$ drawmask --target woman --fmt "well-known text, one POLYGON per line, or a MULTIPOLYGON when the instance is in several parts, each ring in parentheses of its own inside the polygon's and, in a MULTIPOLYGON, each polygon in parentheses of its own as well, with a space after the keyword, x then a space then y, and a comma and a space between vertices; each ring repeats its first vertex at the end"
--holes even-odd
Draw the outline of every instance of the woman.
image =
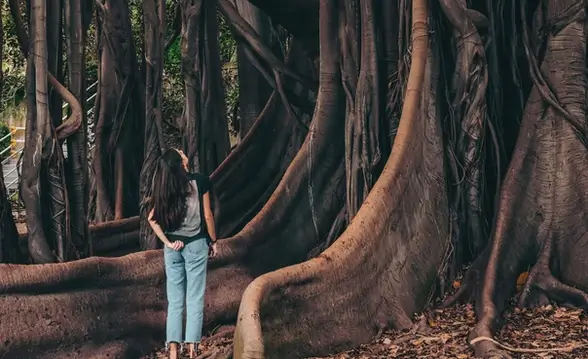
POLYGON ((169 149, 164 152, 159 161, 153 182, 151 202, 152 208, 148 216, 149 222, 158 238, 164 243, 164 257, 167 282, 166 286, 168 303, 166 330, 166 346, 169 350, 170 359, 178 359, 179 343, 187 343, 190 357, 195 357, 201 337, 203 320, 204 297, 206 281, 207 257, 217 255, 215 225, 210 203, 209 191, 211 184, 207 177, 197 174, 188 172, 188 159, 181 150, 169 149), (186 335, 182 338, 182 326, 184 303, 186 307, 186 335))

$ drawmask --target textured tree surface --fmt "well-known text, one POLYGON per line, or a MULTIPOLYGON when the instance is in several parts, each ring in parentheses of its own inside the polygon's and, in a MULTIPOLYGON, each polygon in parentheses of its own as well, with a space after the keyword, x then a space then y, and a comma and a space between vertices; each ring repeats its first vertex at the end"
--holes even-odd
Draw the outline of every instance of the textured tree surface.
MULTIPOLYGON (((229 1, 208 2, 184 0, 184 27, 203 41, 184 47, 187 83, 187 129, 209 109, 189 107, 207 97, 217 101, 217 87, 202 87, 198 73, 216 73, 205 65, 215 54, 214 44, 205 45, 216 25, 207 6, 217 5, 248 57, 273 90, 247 135, 211 175, 220 235, 219 256, 210 262, 205 307, 205 329, 236 323, 233 357, 238 359, 291 358, 330 354, 367 342, 387 328, 403 329, 411 325, 411 316, 445 294, 464 264, 469 266, 460 289, 443 304, 473 299, 478 320, 468 339, 479 357, 509 358, 492 340, 521 272, 531 269, 518 304, 525 307, 552 301, 587 308, 586 251, 587 215, 584 167, 588 165, 586 110, 586 12, 583 1, 530 0, 526 1, 403 0, 396 2, 340 0, 250 1, 294 36, 283 62, 229 1)), ((93 257, 67 263, 40 265, 0 265, 0 356, 25 358, 137 357, 163 342, 165 307, 163 254, 155 249, 118 257, 93 257)), ((105 254, 114 250, 112 233, 137 233, 139 218, 89 231, 106 242, 105 254)), ((206 168, 217 160, 192 142, 191 160, 206 168)), ((41 85, 29 100, 39 123, 45 96, 41 85)), ((48 71, 37 56, 28 69, 38 78, 48 71)), ((156 146, 156 121, 150 120, 150 142, 156 146)), ((41 237, 29 226, 29 242, 41 237)), ((29 169, 27 185, 34 190, 34 179, 29 169)), ((143 4, 154 13, 157 1, 143 4)), ((161 51, 161 38, 149 52, 161 51)), ((152 66, 149 85, 159 70, 152 66)), ((37 164, 30 148, 27 161, 37 164)), ((32 49, 42 52, 40 40, 32 49)))
POLYGON ((99 76, 99 86, 95 100, 94 114, 95 122, 95 144, 93 162, 94 180, 92 194, 93 219, 96 223, 133 216, 139 213, 139 192, 134 190, 139 188, 140 171, 143 160, 143 136, 136 136, 144 131, 145 108, 144 103, 144 83, 140 76, 136 49, 132 36, 129 9, 127 1, 116 1, 107 0, 96 2, 99 21, 97 28, 100 60, 98 72, 99 76))

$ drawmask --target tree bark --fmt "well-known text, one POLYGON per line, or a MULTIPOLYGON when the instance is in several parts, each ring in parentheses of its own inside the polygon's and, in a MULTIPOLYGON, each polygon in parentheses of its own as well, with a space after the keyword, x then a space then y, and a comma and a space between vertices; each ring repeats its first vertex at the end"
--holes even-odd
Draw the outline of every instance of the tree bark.
MULTIPOLYGON (((454 28, 453 35, 457 51, 455 69, 452 80, 451 122, 457 124, 458 131, 447 136, 451 141, 456 157, 458 171, 454 175, 454 181, 460 184, 454 196, 452 205, 454 213, 465 213, 465 216, 458 216, 462 219, 454 224, 454 228, 460 232, 455 234, 464 238, 456 238, 455 243, 459 243, 458 257, 463 257, 462 252, 466 252, 470 258, 476 258, 485 247, 488 231, 485 210, 483 203, 486 187, 484 160, 486 142, 484 138, 491 138, 486 132, 488 127, 493 125, 488 121, 486 102, 486 91, 488 84, 488 74, 486 57, 483 41, 474 23, 467 14, 475 11, 468 8, 464 0, 443 0, 439 4, 454 28)), ((461 266, 462 262, 455 265, 461 266)))
MULTIPOLYGON (((27 61, 28 99, 27 123, 40 121, 40 125, 27 126, 25 137, 25 149, 23 155, 23 180, 20 184, 22 190, 21 194, 26 206, 33 206, 32 211, 36 229, 30 238, 29 249, 34 261, 68 260, 80 257, 76 247, 71 245, 69 215, 69 205, 63 163, 62 141, 80 128, 82 107, 72 94, 47 70, 47 66, 41 65, 38 69, 27 61), (35 90, 37 80, 42 89, 48 83, 62 99, 68 102, 72 111, 71 116, 57 127, 53 125, 47 105, 42 91, 35 90), (42 103, 40 109, 41 118, 35 118, 37 96, 42 103), (44 79, 35 78, 37 71, 46 74, 44 79), (27 153, 34 146, 33 154, 27 153), (32 144, 27 149, 27 143, 32 144)), ((29 52, 29 41, 17 2, 10 2, 11 10, 17 31, 19 44, 25 56, 29 56, 36 43, 29 52)), ((40 31, 45 41, 45 12, 38 12, 40 19, 35 19, 30 15, 30 27, 33 34, 34 21, 39 21, 40 31)), ((35 51, 42 51, 47 61, 47 47, 39 45, 35 51)))
MULTIPOLYGON (((302 144, 307 133, 306 129, 302 128, 296 119, 289 115, 284 104, 275 90, 268 102, 249 132, 239 145, 211 175, 216 199, 215 218, 218 234, 221 238, 235 235, 259 212, 273 192, 302 144)), ((308 57, 299 42, 293 38, 290 51, 286 60, 286 65, 298 74, 311 74, 315 72, 314 65, 308 57)), ((311 90, 300 85, 294 96, 306 99, 311 105, 309 110, 303 106, 294 109, 306 127, 310 122, 316 96, 311 90)))
POLYGON ((65 7, 65 15, 67 48, 69 89, 80 105, 81 113, 81 124, 79 129, 69 137, 67 142, 68 158, 67 174, 71 214, 71 230, 72 240, 82 258, 90 255, 90 241, 88 227, 88 202, 89 198, 88 177, 87 124, 85 106, 85 59, 84 48, 86 36, 83 15, 86 11, 87 1, 66 0, 65 7))
POLYGON ((146 121, 145 130, 145 145, 144 160, 141 172, 141 250, 161 248, 160 242, 155 236, 147 222, 148 202, 151 192, 152 180, 158 160, 165 146, 163 139, 162 127, 163 123, 162 109, 163 99, 161 86, 163 79, 164 57, 165 9, 165 0, 152 0, 143 2, 143 9, 145 29, 146 82, 145 103, 145 117, 146 121))
MULTIPOLYGON (((139 217, 137 216, 117 221, 105 222, 95 225, 88 226, 88 230, 92 240, 92 246, 94 255, 101 256, 119 256, 120 251, 127 251, 123 254, 135 253, 139 247, 139 217)), ((23 259, 30 257, 26 247, 28 237, 27 233, 21 233, 16 235, 16 250, 15 254, 20 258, 22 263, 27 262, 23 259)))
MULTIPOLYGON (((239 91, 239 100, 240 118, 239 127, 241 140, 245 137, 267 102, 271 94, 271 87, 249 59, 245 50, 242 44, 237 44, 237 57, 239 73, 239 89, 244 89, 239 91)), ((235 0, 235 4, 239 13, 251 26, 266 44, 271 48, 277 48, 281 52, 281 45, 270 18, 247 0, 235 0)))
MULTIPOLYGON (((63 66, 63 43, 62 38, 63 32, 62 19, 63 1, 59 0, 47 0, 46 29, 48 60, 48 71, 62 84, 64 79, 63 66)), ((51 114, 51 119, 55 128, 61 124, 63 115, 63 100, 56 90, 49 88, 49 110, 51 114)))
POLYGON ((181 45, 182 71, 184 76, 186 95, 186 104, 184 110, 184 132, 183 145, 190 162, 190 169, 207 175, 211 174, 226 157, 230 149, 226 111, 224 104, 224 91, 222 86, 218 42, 218 26, 216 2, 197 0, 181 0, 180 4, 182 12, 182 34, 181 45))
MULTIPOLYGON (((501 191, 495 227, 486 256, 479 259, 486 265, 481 275, 481 283, 476 309, 479 321, 470 335, 471 340, 481 337, 492 337, 496 329, 498 316, 505 310, 507 300, 514 292, 516 279, 520 273, 534 263, 519 302, 520 306, 541 304, 548 299, 588 309, 588 286, 580 268, 585 268, 585 249, 588 242, 586 218, 588 212, 585 188, 588 181, 583 169, 588 163, 586 132, 586 90, 588 84, 584 75, 587 51, 586 46, 587 31, 585 21, 586 11, 582 2, 568 1, 563 2, 545 1, 537 8, 536 13, 544 11, 539 17, 542 21, 533 23, 532 33, 538 34, 543 22, 557 24, 545 36, 532 39, 525 15, 528 10, 525 1, 520 3, 524 31, 523 40, 534 85, 527 101, 518 141, 501 191), (543 57, 536 56, 540 48, 545 49, 543 57)), ((474 345, 477 356, 504 355, 503 351, 490 341, 482 340, 474 345)), ((467 285, 475 285, 477 281, 471 281, 467 285)))
POLYGON ((30 31, 32 35, 32 44, 27 63, 27 122, 25 138, 25 148, 23 154, 23 164, 22 181, 20 185, 20 192, 27 209, 27 230, 29 234, 29 252, 35 262, 47 263, 56 261, 56 253, 52 251, 47 240, 44 218, 42 211, 40 187, 40 179, 43 163, 50 155, 50 146, 52 138, 47 105, 48 101, 47 92, 47 57, 45 25, 46 3, 41 0, 33 0, 31 4, 31 14, 30 31))
POLYGON ((346 123, 346 170, 347 190, 346 199, 348 222, 354 217, 373 185, 378 176, 376 172, 376 167, 382 159, 388 157, 383 145, 386 132, 383 127, 386 122, 384 117, 380 115, 382 111, 381 85, 379 80, 380 64, 377 60, 381 53, 376 41, 377 36, 375 22, 371 19, 375 18, 374 2, 370 1, 363 3, 360 7, 358 2, 347 0, 345 10, 347 15, 343 18, 345 31, 342 41, 344 86, 347 90, 346 123))
MULTIPOLYGON (((438 233, 447 233, 447 201, 443 189, 443 164, 436 160, 443 152, 440 126, 434 111, 437 82, 436 51, 428 50, 427 1, 412 1, 412 61, 402 115, 391 155, 381 175, 361 208, 345 232, 329 249, 310 261, 260 276, 246 289, 241 302, 235 335, 234 358, 292 358, 313 355, 325 355, 329 352, 341 350, 353 343, 367 342, 380 329, 387 327, 405 328, 411 325, 410 315, 428 303, 437 271, 443 261, 447 240, 437 238, 438 233), (316 341, 318 330, 335 334, 316 341), (417 218, 419 225, 415 231, 412 221, 406 221, 401 218, 417 218), (417 284, 410 268, 418 268, 420 273, 417 284), (285 303, 305 310, 286 310, 285 303), (314 298, 323 298, 320 311, 314 298), (428 201, 413 201, 417 197, 425 197, 428 201), (310 311, 322 314, 308 315, 310 311), (339 288, 348 288, 343 293, 339 288)), ((334 37, 340 24, 336 14, 342 12, 335 1, 323 1, 320 9, 321 45, 334 37)), ((324 52, 331 53, 342 50, 329 48, 324 52)), ((322 87, 318 99, 327 92, 322 87)), ((321 78, 326 70, 322 67, 321 78)))
POLYGON ((128 5, 127 1, 107 1, 99 7, 102 20, 102 34, 100 54, 100 94, 95 111, 96 121, 95 128, 96 144, 93 162, 95 187, 96 187, 94 220, 98 222, 135 215, 139 213, 139 190, 139 183, 140 171, 143 160, 143 138, 135 135, 144 131, 144 85, 139 76, 139 68, 132 36, 128 5))

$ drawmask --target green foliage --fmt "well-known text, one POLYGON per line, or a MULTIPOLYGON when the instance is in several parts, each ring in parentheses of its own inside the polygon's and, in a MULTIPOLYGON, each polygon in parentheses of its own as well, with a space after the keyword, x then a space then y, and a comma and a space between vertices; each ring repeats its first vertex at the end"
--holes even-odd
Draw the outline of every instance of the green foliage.
POLYGON ((231 134, 236 136, 238 132, 238 110, 239 86, 238 77, 237 54, 237 45, 235 40, 225 19, 219 13, 219 50, 221 59, 223 83, 225 91, 225 104, 227 111, 229 126, 229 130, 231 134))
POLYGON ((0 115, 5 115, 6 111, 18 106, 24 98, 25 92, 25 76, 26 62, 17 40, 15 25, 11 17, 7 1, 4 1, 0 6, 2 6, 2 18, 4 29, 4 40, 2 68, 4 79, 2 89, 0 96, 0 115))
POLYGON ((229 26, 223 16, 217 14, 219 26, 219 48, 221 63, 225 64, 236 60, 236 42, 230 30, 229 26))
MULTIPOLYGON (((236 42, 232 35, 230 30, 223 17, 219 13, 218 17, 219 25, 219 48, 222 70, 223 85, 225 90, 225 102, 227 110, 227 114, 231 132, 236 133, 236 123, 237 119, 235 115, 238 104, 238 74, 236 62, 236 42)), ((184 86, 181 69, 181 57, 180 38, 178 37, 170 46, 165 54, 164 61, 163 98, 164 98, 163 111, 163 117, 168 120, 172 121, 181 115, 185 101, 184 86)), ((174 4, 169 4, 166 12, 167 38, 171 38, 173 31, 174 12, 175 8, 174 4)))
MULTIPOLYGON (((86 82, 87 86, 89 86, 97 81, 98 77, 98 55, 96 50, 97 44, 97 40, 96 27, 94 22, 92 22, 89 27, 88 31, 86 35, 85 56, 85 62, 86 82)), ((86 95, 91 97, 92 93, 86 95)))
POLYGON ((162 87, 164 101, 163 106, 163 118, 173 122, 181 115, 185 101, 184 100, 184 84, 181 71, 181 63, 180 38, 178 37, 171 45, 165 55, 164 61, 163 88, 162 87))

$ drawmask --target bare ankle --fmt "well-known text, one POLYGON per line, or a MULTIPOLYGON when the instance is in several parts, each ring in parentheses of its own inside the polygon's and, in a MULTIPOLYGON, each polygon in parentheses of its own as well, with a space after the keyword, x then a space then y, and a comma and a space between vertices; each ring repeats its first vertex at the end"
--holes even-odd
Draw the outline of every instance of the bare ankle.
POLYGON ((177 343, 169 343, 169 359, 178 359, 179 355, 179 347, 177 343))
POLYGON ((188 346, 188 350, 189 356, 190 358, 194 358, 197 356, 198 344, 199 343, 189 343, 188 346))

